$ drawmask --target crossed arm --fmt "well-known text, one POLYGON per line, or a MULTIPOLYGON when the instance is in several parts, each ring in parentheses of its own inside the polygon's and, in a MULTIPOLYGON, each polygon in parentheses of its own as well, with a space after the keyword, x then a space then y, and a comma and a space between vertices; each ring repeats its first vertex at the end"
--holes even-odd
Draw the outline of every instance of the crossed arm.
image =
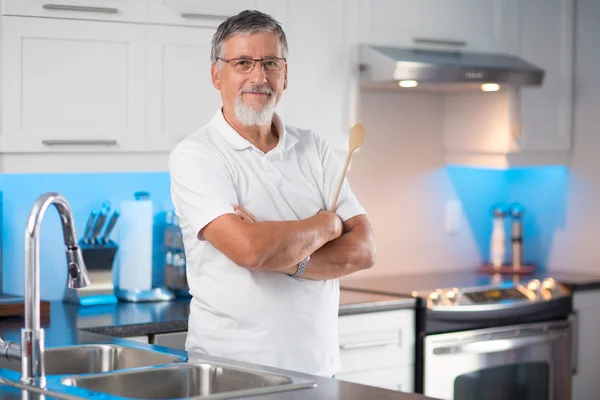
POLYGON ((285 273, 291 275, 295 273, 299 262, 310 255, 311 259, 302 278, 317 280, 334 279, 370 267, 374 264, 375 244, 371 228, 366 215, 355 216, 344 222, 334 213, 327 211, 322 211, 312 217, 298 221, 259 221, 250 212, 239 206, 234 206, 236 213, 224 215, 211 222, 199 233, 199 237, 203 237, 224 254, 239 265, 250 269, 285 273))

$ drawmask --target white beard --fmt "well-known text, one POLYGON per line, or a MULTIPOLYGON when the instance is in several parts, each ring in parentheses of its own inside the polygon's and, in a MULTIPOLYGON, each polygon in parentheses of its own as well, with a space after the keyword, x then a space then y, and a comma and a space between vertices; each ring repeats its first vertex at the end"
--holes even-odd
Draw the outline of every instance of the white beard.
POLYGON ((268 104, 259 108, 255 108, 244 103, 242 99, 242 92, 239 92, 235 102, 234 111, 236 117, 240 123, 246 126, 262 126, 271 124, 274 113, 276 107, 274 94, 271 91, 271 98, 268 104))

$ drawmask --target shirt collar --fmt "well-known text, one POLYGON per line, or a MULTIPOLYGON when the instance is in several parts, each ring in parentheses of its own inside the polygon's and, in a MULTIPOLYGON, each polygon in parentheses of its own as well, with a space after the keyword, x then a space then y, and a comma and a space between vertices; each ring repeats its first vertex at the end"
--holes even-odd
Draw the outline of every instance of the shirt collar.
MULTIPOLYGON (((213 118, 215 124, 219 133, 229 147, 238 150, 243 150, 250 147, 254 147, 252 144, 231 127, 224 117, 220 107, 213 118)), ((286 131, 285 126, 280 116, 275 112, 272 120, 278 133, 279 137, 278 143, 275 148, 270 151, 275 151, 279 149, 286 151, 293 147, 298 142, 297 138, 286 131)))

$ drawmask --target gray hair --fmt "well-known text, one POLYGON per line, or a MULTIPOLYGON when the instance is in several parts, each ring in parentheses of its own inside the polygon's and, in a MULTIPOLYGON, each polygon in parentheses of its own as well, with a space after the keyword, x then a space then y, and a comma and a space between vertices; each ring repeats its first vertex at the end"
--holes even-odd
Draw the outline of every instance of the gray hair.
POLYGON ((246 10, 227 19, 220 24, 212 38, 211 59, 213 63, 217 63, 217 58, 221 58, 224 54, 224 43, 231 37, 237 35, 248 35, 256 33, 275 33, 279 38, 284 58, 287 58, 288 50, 286 36, 279 22, 269 15, 255 10, 246 10))

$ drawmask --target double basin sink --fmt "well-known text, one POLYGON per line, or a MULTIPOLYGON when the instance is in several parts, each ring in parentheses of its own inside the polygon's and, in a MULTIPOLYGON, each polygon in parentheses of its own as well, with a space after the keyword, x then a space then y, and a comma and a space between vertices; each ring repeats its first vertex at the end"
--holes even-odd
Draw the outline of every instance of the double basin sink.
MULTIPOLYGON (((305 379, 212 362, 200 362, 188 363, 186 357, 167 353, 110 343, 88 344, 51 348, 45 349, 45 370, 49 387, 58 398, 62 394, 69 396, 109 399, 113 397, 155 399, 180 399, 184 398, 213 399, 221 399, 236 398, 259 394, 267 394, 315 386, 313 382, 305 379), (77 388, 85 390, 72 390, 77 388)), ((8 361, 3 358, 0 362, 0 368, 21 372, 20 361, 8 361)))

